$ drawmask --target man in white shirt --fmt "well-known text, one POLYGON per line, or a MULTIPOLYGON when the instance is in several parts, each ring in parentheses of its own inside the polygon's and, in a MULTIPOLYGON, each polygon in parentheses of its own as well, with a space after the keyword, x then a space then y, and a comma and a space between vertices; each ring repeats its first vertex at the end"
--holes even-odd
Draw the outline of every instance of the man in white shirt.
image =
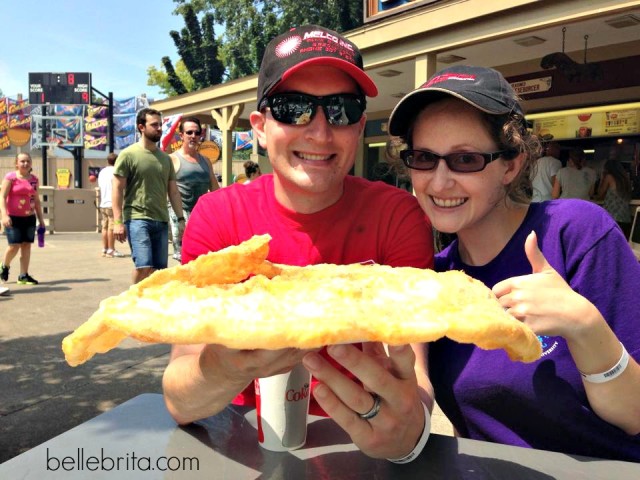
POLYGON ((560 152, 560 147, 556 142, 552 142, 546 145, 545 152, 545 156, 541 157, 536 163, 536 169, 534 177, 532 179, 532 190, 533 188, 532 202, 539 202, 551 199, 553 186, 557 172, 563 166, 559 160, 560 152))
POLYGON ((110 153, 107 158, 108 166, 102 169, 98 176, 98 184, 100 191, 100 203, 99 208, 101 217, 102 249, 102 256, 110 258, 117 257, 124 257, 123 254, 115 250, 114 245, 113 223, 112 196, 112 183, 114 167, 117 156, 115 153, 110 153))

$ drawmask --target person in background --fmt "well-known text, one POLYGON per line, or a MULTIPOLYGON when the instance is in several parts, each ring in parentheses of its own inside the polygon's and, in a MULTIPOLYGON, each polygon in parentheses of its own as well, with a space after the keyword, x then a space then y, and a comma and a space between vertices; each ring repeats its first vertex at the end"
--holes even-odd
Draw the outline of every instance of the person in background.
POLYGON ((255 161, 247 160, 243 165, 246 177, 246 180, 242 183, 246 185, 257 178, 262 174, 259 165, 255 161))
POLYGON ((488 351, 444 338, 418 349, 418 380, 423 392, 433 392, 423 401, 431 403, 434 397, 460 436, 498 443, 618 460, 640 462, 640 335, 640 296, 637 291, 640 266, 617 225, 604 210, 591 202, 572 199, 529 204, 530 172, 539 151, 538 139, 527 131, 524 113, 513 89, 499 72, 484 67, 456 66, 437 72, 426 84, 405 96, 394 109, 389 120, 389 134, 405 138, 408 148, 399 155, 410 170, 416 197, 438 232, 456 233, 458 238, 436 256, 436 271, 461 270, 492 288, 502 307, 537 333, 544 349, 540 360, 527 364, 512 362, 503 350, 488 351))
MULTIPOLYGON (((179 149, 170 155, 176 174, 176 181, 182 202, 182 208, 185 224, 188 223, 189 217, 199 198, 205 193, 218 189, 219 185, 209 160, 198 152, 202 136, 202 128, 199 118, 190 116, 182 118, 178 128, 182 143, 179 149)), ((181 261, 181 247, 182 239, 180 231, 180 223, 177 215, 169 202, 168 206, 171 225, 172 240, 174 252, 173 257, 176 261, 181 261)))
MULTIPOLYGON (((250 113, 250 123, 261 146, 267 150, 273 173, 260 176, 248 185, 234 184, 203 196, 193 211, 183 239, 183 264, 208 252, 239 244, 257 234, 271 234, 268 261, 299 266, 324 263, 347 264, 371 261, 381 264, 425 268, 432 266, 433 242, 430 224, 412 194, 388 185, 350 176, 366 121, 366 97, 377 96, 377 87, 364 71, 361 54, 352 42, 338 33, 319 26, 309 25, 293 29, 275 38, 267 45, 260 69, 258 85, 258 110, 250 113)), ((324 414, 320 404, 367 455, 402 460, 429 432, 429 418, 418 398, 414 368, 414 353, 409 346, 389 346, 389 357, 381 344, 358 345, 334 345, 317 352, 293 349, 275 350, 231 350, 219 345, 174 345, 163 379, 164 398, 170 413, 178 423, 185 424, 220 412, 230 402, 255 405, 253 380, 288 371, 305 357, 304 365, 312 373, 335 362, 353 369, 336 371, 345 381, 331 389, 317 383, 310 406, 311 414, 324 414)))
POLYGON ((605 162, 603 173, 598 189, 597 200, 602 201, 602 207, 609 212, 609 213, 618 224, 626 236, 629 236, 631 228, 631 213, 630 206, 632 187, 628 173, 618 159, 610 159, 605 162))
POLYGON ((549 142, 545 148, 545 155, 537 160, 534 169, 535 173, 532 179, 532 202, 540 202, 552 199, 552 192, 555 181, 556 175, 563 165, 559 159, 560 153, 560 147, 558 143, 554 142, 549 142))
POLYGON ((9 173, 4 177, 0 191, 0 217, 6 233, 8 244, 0 268, 0 280, 7 282, 9 277, 10 265, 15 256, 20 252, 20 273, 17 279, 17 285, 37 285, 38 281, 28 273, 31 255, 31 248, 35 238, 36 226, 36 217, 40 228, 45 228, 44 218, 38 191, 39 180, 32 172, 32 160, 30 154, 22 152, 17 154, 15 160, 15 171, 9 173))
POLYGON ((594 195, 595 191, 596 173, 592 168, 585 166, 585 154, 583 150, 579 148, 574 148, 569 153, 569 158, 566 167, 560 169, 557 173, 553 188, 552 195, 553 199, 564 198, 575 198, 587 200, 591 199, 594 195))
POLYGON ((168 260, 168 227, 169 217, 166 200, 168 196, 180 223, 180 234, 184 228, 184 220, 180 195, 176 184, 174 167, 169 156, 158 148, 157 143, 161 139, 162 128, 161 113, 148 107, 137 112, 136 125, 141 136, 139 141, 123 150, 118 156, 114 170, 112 200, 114 219, 114 238, 121 242, 128 240, 130 246, 135 267, 132 278, 134 284, 151 275, 155 270, 166 268, 168 260))
POLYGON ((113 229, 114 225, 113 221, 112 196, 112 188, 114 165, 118 155, 112 152, 107 155, 107 166, 100 170, 98 177, 98 184, 100 192, 100 203, 99 208, 101 220, 102 256, 109 258, 120 258, 126 256, 115 249, 113 229))

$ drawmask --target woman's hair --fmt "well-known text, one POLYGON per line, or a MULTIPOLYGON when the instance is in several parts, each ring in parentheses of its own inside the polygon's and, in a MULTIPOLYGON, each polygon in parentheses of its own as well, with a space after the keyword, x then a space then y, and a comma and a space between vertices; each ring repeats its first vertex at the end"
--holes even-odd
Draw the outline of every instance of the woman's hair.
POLYGON ((577 148, 573 148, 569 153, 569 159, 578 170, 580 170, 584 167, 585 159, 585 154, 583 149, 577 148))
POLYGON ((489 127, 489 132, 500 150, 513 151, 511 155, 502 157, 507 160, 515 158, 518 154, 524 154, 524 162, 518 175, 506 188, 506 197, 517 203, 530 203, 532 189, 531 180, 533 176, 536 163, 542 152, 540 140, 527 129, 525 120, 520 114, 492 115, 483 112, 483 116, 489 127))
POLYGON ((620 161, 616 159, 609 159, 604 163, 603 173, 609 174, 614 178, 616 186, 616 191, 624 198, 631 198, 632 186, 631 181, 626 170, 620 161))
POLYGON ((260 171, 259 164, 253 161, 249 160, 243 163, 246 176, 249 178, 256 173, 260 171))

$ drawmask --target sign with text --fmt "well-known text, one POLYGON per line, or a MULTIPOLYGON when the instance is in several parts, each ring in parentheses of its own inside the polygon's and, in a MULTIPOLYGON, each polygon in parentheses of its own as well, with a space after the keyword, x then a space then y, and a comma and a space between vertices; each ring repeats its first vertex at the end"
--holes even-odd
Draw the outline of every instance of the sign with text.
POLYGON ((640 110, 635 109, 631 110, 616 110, 600 112, 552 116, 533 120, 533 131, 544 141, 568 139, 636 134, 640 133, 640 110))

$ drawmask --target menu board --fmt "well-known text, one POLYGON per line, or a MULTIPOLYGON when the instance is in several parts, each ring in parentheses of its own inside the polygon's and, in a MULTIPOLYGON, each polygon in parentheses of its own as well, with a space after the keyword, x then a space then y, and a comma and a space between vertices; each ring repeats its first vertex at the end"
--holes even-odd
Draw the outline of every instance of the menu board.
POLYGON ((634 134, 640 133, 640 110, 615 110, 600 112, 553 116, 533 120, 533 131, 544 141, 578 138, 612 136, 634 134))

